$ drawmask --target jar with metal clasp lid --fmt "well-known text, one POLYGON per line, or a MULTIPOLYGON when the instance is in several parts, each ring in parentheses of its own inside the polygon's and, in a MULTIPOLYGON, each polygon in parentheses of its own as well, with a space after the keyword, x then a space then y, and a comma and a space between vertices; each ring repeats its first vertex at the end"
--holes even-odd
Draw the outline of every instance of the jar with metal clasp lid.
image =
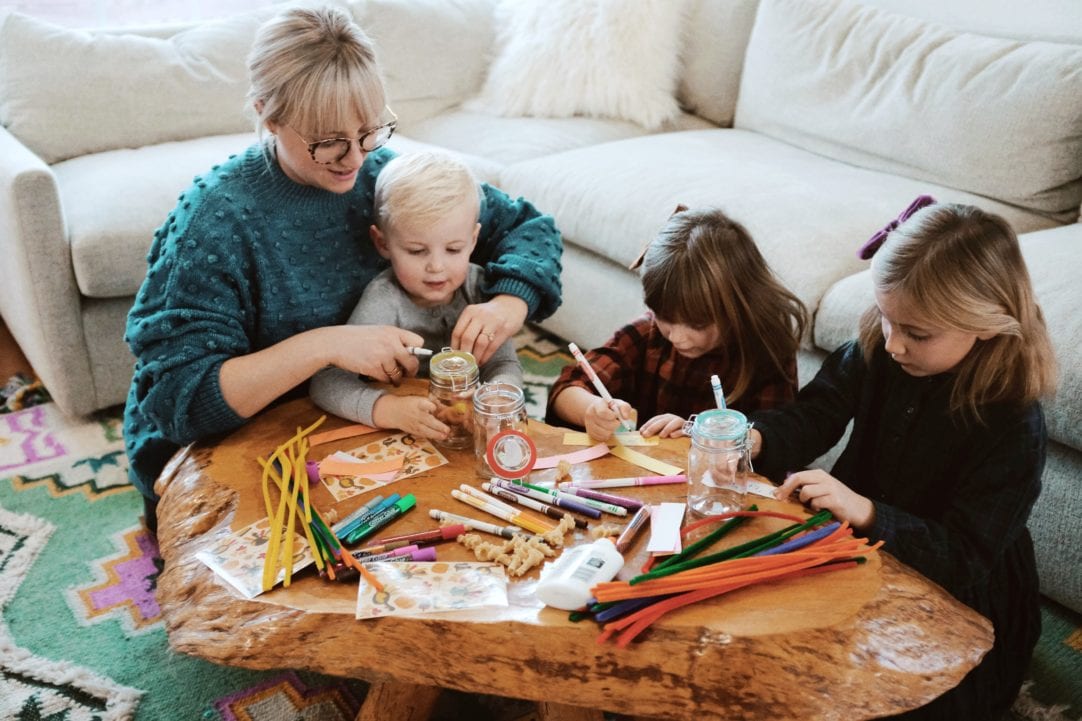
POLYGON ((706 516, 741 510, 745 507, 749 476, 751 469, 749 438, 750 424, 741 412, 729 409, 713 409, 698 414, 685 424, 685 432, 691 439, 688 460, 688 507, 695 515, 706 516))
MULTIPOLYGON (((528 448, 529 442, 524 440, 528 425, 528 419, 523 390, 514 384, 503 382, 489 382, 481 385, 473 397, 474 427, 474 445, 479 478, 490 478, 495 474, 488 461, 489 445, 502 438, 504 445, 493 449, 495 456, 511 466, 510 471, 525 470, 527 465, 532 465, 528 448), (511 435, 505 431, 517 431, 511 435)), ((518 477, 510 472, 500 477, 518 477)))
POLYGON ((429 397, 437 406, 436 417, 451 428, 448 438, 435 443, 442 447, 452 449, 461 449, 470 447, 473 437, 472 398, 479 384, 479 369, 475 357, 469 352, 444 348, 430 359, 429 370, 429 397))

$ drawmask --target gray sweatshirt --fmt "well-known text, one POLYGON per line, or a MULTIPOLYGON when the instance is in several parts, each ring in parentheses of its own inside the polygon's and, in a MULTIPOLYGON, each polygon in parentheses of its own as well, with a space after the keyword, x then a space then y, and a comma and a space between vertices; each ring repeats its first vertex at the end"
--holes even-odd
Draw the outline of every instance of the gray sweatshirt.
MULTIPOLYGON (((484 269, 471 263, 467 279, 448 304, 436 307, 418 307, 399 284, 391 268, 386 269, 369 283, 348 322, 355 325, 389 325, 414 332, 424 337, 424 347, 437 352, 451 345, 451 335, 457 321, 465 306, 485 301, 480 291, 484 269)), ((386 391, 367 382, 356 374, 336 367, 327 367, 313 376, 310 386, 311 399, 321 408, 340 417, 373 426, 372 411, 375 403, 386 391)), ((498 381, 507 382, 522 387, 523 381, 522 369, 513 344, 509 338, 480 369, 481 382, 498 381)), ((422 357, 418 377, 429 377, 429 359, 422 357)))

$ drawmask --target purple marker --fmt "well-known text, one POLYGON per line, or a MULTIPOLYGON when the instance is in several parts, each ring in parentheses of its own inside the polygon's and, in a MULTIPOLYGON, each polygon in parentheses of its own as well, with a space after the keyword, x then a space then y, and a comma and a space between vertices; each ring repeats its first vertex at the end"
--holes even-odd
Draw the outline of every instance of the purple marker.
POLYGON ((630 511, 637 510, 644 505, 641 501, 621 496, 604 493, 589 489, 571 486, 561 489, 562 491, 586 498, 603 502, 623 507, 630 511))

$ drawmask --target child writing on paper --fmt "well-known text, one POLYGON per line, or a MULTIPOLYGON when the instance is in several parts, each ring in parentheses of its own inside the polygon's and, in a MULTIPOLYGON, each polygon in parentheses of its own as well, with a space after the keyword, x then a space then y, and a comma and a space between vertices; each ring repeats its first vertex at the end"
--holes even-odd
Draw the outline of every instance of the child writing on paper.
POLYGON ((1017 693, 1040 630, 1037 572, 1027 519, 1039 492, 1046 447, 1046 431, 1039 398, 1051 394, 1056 380, 1052 349, 1015 234, 1003 219, 970 206, 936 203, 925 196, 865 246, 862 257, 870 256, 875 302, 861 320, 859 339, 836 349, 790 407, 757 413, 752 438, 756 470, 778 479, 818 457, 840 439, 851 420, 852 434, 832 471, 806 470, 791 474, 777 491, 780 498, 794 494, 813 509, 826 509, 915 569, 991 620, 995 634, 994 647, 957 687, 904 719, 993 719, 1008 708, 1017 693))
POLYGON ((730 406, 744 412, 776 406, 792 399, 797 389, 796 351, 808 317, 803 304, 777 281, 746 229, 715 208, 688 210, 680 206, 632 268, 641 267, 644 301, 650 312, 619 329, 606 344, 584 354, 613 399, 611 405, 597 394, 580 366, 566 366, 549 393, 547 422, 584 427, 591 437, 605 441, 636 411, 643 436, 681 436, 686 417, 716 406, 710 376, 719 375, 730 406))
MULTIPOLYGON (((398 156, 390 160, 377 178, 374 193, 375 218, 370 233, 376 249, 392 265, 370 282, 349 319, 350 324, 391 326, 407 330, 424 337, 424 347, 436 351, 452 345, 452 333, 464 308, 482 299, 483 268, 469 262, 479 234, 479 184, 467 166, 448 155, 426 152, 398 156)), ((326 368, 315 375, 309 388, 313 401, 322 408, 342 417, 377 427, 398 429, 432 440, 445 439, 452 429, 437 416, 438 405, 425 396, 395 396, 366 382, 359 375, 337 368, 326 368)), ((522 372, 512 340, 507 339, 480 369, 481 381, 502 381, 522 386, 522 372)), ((422 358, 418 375, 427 376, 428 358, 422 358)))

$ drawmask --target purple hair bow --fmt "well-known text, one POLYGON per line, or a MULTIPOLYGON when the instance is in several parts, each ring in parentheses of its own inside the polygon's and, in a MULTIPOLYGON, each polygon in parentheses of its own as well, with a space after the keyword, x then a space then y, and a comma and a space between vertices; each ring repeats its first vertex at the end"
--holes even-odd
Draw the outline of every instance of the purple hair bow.
POLYGON ((863 260, 870 259, 882 245, 888 236, 892 232, 919 210, 936 202, 932 196, 926 195, 920 195, 894 220, 890 222, 865 242, 857 252, 857 256, 863 260))

